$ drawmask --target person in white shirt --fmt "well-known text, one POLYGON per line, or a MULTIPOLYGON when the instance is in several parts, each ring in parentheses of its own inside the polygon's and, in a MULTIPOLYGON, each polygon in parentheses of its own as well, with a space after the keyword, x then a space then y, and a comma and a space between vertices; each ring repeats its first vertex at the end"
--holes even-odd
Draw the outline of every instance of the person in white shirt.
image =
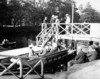
MULTIPOLYGON (((34 45, 32 44, 30 45, 29 46, 29 53, 28 51, 29 55, 28 53, 29 60, 32 60, 37 57, 35 54, 34 50, 33 49, 34 45)), ((10 61, 12 62, 16 62, 17 59, 13 58, 11 58, 10 61)), ((25 59, 22 60, 25 62, 27 62, 27 60, 25 59)), ((22 62, 18 61, 17 64, 20 64, 22 62)))
POLYGON ((67 14, 65 16, 66 21, 65 19, 66 28, 65 26, 66 32, 68 34, 69 34, 69 30, 70 24, 69 26, 70 20, 70 16, 71 15, 67 14))
POLYGON ((55 23, 60 23, 60 21, 58 17, 59 16, 55 16, 55 23))
POLYGON ((58 47, 55 37, 53 37, 51 47, 52 45, 51 50, 50 52, 54 52, 57 51, 57 45, 58 47))
POLYGON ((66 20, 65 23, 70 23, 70 15, 68 14, 65 15, 66 20))
POLYGON ((50 21, 50 23, 54 23, 55 21, 55 15, 52 15, 50 21))
POLYGON ((30 49, 28 57, 31 57, 28 59, 32 60, 35 55, 35 53, 33 49, 35 47, 31 44, 30 46, 29 44, 29 49, 30 49))
POLYGON ((45 17, 43 21, 43 23, 46 23, 47 19, 47 17, 45 17))

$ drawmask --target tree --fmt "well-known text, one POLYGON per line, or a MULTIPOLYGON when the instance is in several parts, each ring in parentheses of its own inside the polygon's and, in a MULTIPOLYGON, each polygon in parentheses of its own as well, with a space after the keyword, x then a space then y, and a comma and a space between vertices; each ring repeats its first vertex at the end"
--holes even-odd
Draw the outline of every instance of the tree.
MULTIPOLYGON (((40 24, 41 22, 42 24, 44 17, 44 13, 45 15, 43 8, 39 7, 33 6, 31 2, 31 6, 30 3, 25 3, 25 6, 24 4, 23 8, 25 12, 24 18, 25 22, 25 25, 35 26, 39 26, 40 24)), ((34 3, 33 2, 33 4, 34 4, 34 3)))
POLYGON ((6 19, 7 11, 7 5, 3 3, 2 2, 1 0, 0 7, 0 26, 4 24, 6 24, 6 21, 7 17, 6 19))
POLYGON ((78 8, 78 13, 81 15, 84 9, 83 6, 83 4, 80 4, 78 8))
MULTIPOLYGON (((48 7, 46 9, 46 13, 47 11, 46 15, 50 17, 51 17, 52 14, 58 15, 60 19, 61 18, 64 18, 65 17, 65 13, 66 14, 72 15, 72 4, 73 2, 75 6, 75 2, 71 0, 62 0, 64 1, 60 0, 50 0, 48 3, 48 7)), ((75 11, 74 9, 74 16, 75 14, 74 18, 74 22, 78 22, 79 20, 79 15, 76 11, 76 7, 74 7, 75 11)), ((72 16, 71 15, 71 17, 72 17, 72 16)))
MULTIPOLYGON (((45 3, 45 2, 38 6, 38 5, 34 3, 36 2, 28 2, 30 1, 26 2, 25 1, 21 2, 20 0, 10 0, 9 4, 7 6, 7 15, 6 13, 7 23, 5 24, 13 24, 14 26, 19 25, 20 25, 20 26, 24 24, 24 25, 33 26, 35 27, 36 25, 38 29, 38 25, 39 27, 41 22, 42 24, 44 17, 45 17, 47 16, 49 20, 48 19, 48 23, 50 19, 52 14, 58 15, 60 18, 65 16, 66 13, 72 15, 72 2, 74 1, 68 0, 62 0, 64 1, 60 0, 51 0, 47 3, 45 3), (23 6, 22 4, 23 2, 23 6)), ((79 18, 79 14, 74 11, 74 16, 75 14, 74 21, 74 22, 78 22, 79 18)))
POLYGON ((92 7, 89 2, 86 7, 83 11, 80 19, 80 22, 84 22, 95 23, 99 23, 100 21, 100 14, 94 9, 92 7))
POLYGON ((10 24, 13 24, 14 26, 17 25, 21 25, 23 23, 21 23, 23 19, 24 13, 25 15, 23 8, 23 6, 19 3, 20 2, 16 0, 12 0, 9 2, 8 9, 8 15, 7 15, 9 19, 10 17, 10 24))

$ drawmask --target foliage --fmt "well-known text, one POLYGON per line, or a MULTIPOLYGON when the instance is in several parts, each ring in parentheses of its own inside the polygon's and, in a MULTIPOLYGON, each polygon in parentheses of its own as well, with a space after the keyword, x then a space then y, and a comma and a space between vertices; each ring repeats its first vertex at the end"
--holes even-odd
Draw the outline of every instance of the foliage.
MULTIPOLYGON (((49 15, 51 17, 50 15, 54 14, 59 16, 59 18, 64 18, 65 16, 65 14, 69 14, 72 18, 71 14, 72 16, 72 3, 75 4, 74 1, 70 0, 64 0, 66 1, 58 0, 50 0, 48 3, 47 12, 46 10, 47 14, 45 15, 49 15)), ((79 15, 76 11, 76 8, 74 7, 75 10, 74 13, 75 16, 73 17, 75 18, 74 21, 74 22, 78 22, 79 20, 79 15)))
POLYGON ((83 22, 95 23, 99 23, 100 21, 100 15, 96 10, 92 8, 90 4, 88 2, 87 6, 83 11, 81 16, 80 21, 83 22))
POLYGON ((17 25, 21 25, 22 20, 24 15, 25 14, 22 6, 19 2, 20 1, 15 0, 11 0, 9 3, 8 7, 9 13, 8 11, 8 16, 10 16, 11 22, 11 24, 15 25, 13 26, 17 25))
POLYGON ((0 26, 6 23, 5 20, 7 19, 5 15, 7 15, 7 6, 5 4, 1 4, 0 2, 0 26))
MULTIPOLYGON (((4 8, 4 13, 7 13, 2 15, 5 17, 1 17, 4 19, 3 24, 8 25, 13 24, 14 26, 18 25, 23 26, 21 25, 31 26, 35 26, 33 27, 37 26, 37 29, 43 21, 44 18, 47 17, 48 17, 48 23, 50 19, 52 14, 58 15, 60 18, 64 17, 66 13, 72 15, 72 2, 74 1, 70 0, 62 0, 64 1, 60 0, 50 0, 49 2, 45 3, 43 3, 39 6, 37 5, 33 2, 24 2, 26 1, 20 2, 20 0, 10 0, 9 4, 5 6, 6 8, 5 10, 4 8), (21 4, 22 2, 23 4, 23 5, 21 4)), ((75 12, 74 13, 75 17, 74 22, 78 22, 79 18, 79 14, 75 12)))

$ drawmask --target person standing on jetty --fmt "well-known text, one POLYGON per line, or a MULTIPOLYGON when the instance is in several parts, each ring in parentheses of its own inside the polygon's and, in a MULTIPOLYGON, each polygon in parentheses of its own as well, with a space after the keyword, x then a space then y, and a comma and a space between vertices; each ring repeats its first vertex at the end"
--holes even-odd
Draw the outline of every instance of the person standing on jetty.
POLYGON ((95 42, 94 44, 96 52, 97 50, 98 55, 98 59, 100 59, 100 49, 99 42, 95 42))
POLYGON ((69 26, 70 20, 70 16, 71 15, 67 14, 65 16, 65 20, 66 28, 65 26, 66 31, 66 35, 67 34, 71 33, 69 31, 70 24, 69 26))

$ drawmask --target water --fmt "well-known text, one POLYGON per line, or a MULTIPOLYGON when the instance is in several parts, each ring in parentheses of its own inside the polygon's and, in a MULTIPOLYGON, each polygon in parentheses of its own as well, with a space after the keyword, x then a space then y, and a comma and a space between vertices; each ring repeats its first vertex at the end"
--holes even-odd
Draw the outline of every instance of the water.
MULTIPOLYGON (((16 48, 18 48, 27 47, 31 42, 34 43, 36 42, 34 42, 35 40, 36 35, 35 35, 31 33, 27 34, 17 35, 11 35, 3 36, 0 38, 0 42, 1 44, 4 38, 5 38, 9 40, 9 42, 16 42, 16 48)), ((2 50, 2 49, 1 48, 1 50, 2 50)))

